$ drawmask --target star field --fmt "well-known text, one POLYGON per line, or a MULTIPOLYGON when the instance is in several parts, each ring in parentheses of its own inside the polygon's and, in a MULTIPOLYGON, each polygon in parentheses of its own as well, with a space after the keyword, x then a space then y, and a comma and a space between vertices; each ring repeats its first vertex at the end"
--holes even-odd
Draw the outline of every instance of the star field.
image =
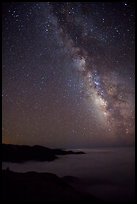
POLYGON ((48 146, 63 147, 75 147, 101 145, 130 145, 134 143, 134 112, 135 106, 134 102, 135 94, 134 92, 135 70, 135 14, 134 3, 124 2, 111 3, 103 2, 30 2, 22 3, 3 3, 2 12, 2 96, 3 128, 3 143, 28 144, 39 144, 48 146))

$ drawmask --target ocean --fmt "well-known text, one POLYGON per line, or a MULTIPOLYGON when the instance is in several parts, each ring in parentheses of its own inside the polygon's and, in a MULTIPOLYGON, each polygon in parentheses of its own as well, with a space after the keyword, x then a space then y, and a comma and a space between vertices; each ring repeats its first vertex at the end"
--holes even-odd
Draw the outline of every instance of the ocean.
POLYGON ((135 148, 131 147, 126 147, 122 148, 105 148, 83 149, 75 149, 75 151, 83 151, 87 154, 76 154, 59 156, 59 158, 53 161, 49 162, 37 162, 31 161, 19 164, 20 163, 14 163, 2 162, 2 169, 6 169, 8 166, 12 171, 19 172, 35 171, 38 172, 48 172, 53 173, 61 177, 66 176, 73 176, 78 178, 72 184, 74 188, 77 188, 82 191, 87 192, 100 198, 107 202, 116 201, 126 202, 130 201, 134 201, 135 191, 135 148))

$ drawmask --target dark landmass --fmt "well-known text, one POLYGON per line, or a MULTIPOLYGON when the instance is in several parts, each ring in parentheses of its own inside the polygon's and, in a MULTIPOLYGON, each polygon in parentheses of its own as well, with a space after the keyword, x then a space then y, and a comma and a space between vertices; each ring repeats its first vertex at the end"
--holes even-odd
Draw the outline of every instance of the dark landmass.
POLYGON ((3 144, 2 145, 2 161, 9 162, 23 162, 32 160, 35 161, 52 161, 58 158, 57 155, 77 154, 84 154, 84 152, 79 152, 67 151, 59 149, 52 149, 45 147, 37 145, 33 146, 21 145, 3 144))
POLYGON ((2 173, 2 200, 6 202, 10 202, 31 201, 43 201, 46 203, 55 203, 59 202, 64 203, 68 202, 69 203, 75 201, 83 201, 83 203, 98 203, 99 200, 95 198, 95 197, 85 193, 78 191, 75 189, 70 185, 71 181, 75 182, 75 178, 77 181, 77 178, 65 177, 61 178, 51 173, 39 173, 33 172, 19 173, 13 172, 9 170, 3 170, 2 173), (66 182, 69 181, 70 179, 70 182, 66 182))

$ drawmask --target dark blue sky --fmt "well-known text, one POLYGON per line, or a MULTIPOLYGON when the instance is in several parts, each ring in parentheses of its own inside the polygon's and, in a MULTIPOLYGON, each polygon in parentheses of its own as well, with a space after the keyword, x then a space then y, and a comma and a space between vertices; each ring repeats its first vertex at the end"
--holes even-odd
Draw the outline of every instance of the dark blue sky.
POLYGON ((98 145, 125 145, 134 143, 134 88, 135 50, 134 46, 135 42, 135 14, 134 3, 120 2, 117 3, 97 2, 86 3, 82 2, 66 2, 62 3, 48 2, 16 2, 12 3, 3 3, 2 14, 2 81, 3 143, 26 144, 39 144, 51 147, 82 147, 98 145))

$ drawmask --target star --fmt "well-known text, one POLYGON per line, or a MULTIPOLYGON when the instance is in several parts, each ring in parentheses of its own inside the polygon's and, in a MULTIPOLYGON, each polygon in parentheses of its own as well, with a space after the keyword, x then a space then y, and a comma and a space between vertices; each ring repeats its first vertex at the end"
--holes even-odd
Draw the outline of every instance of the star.
POLYGON ((135 41, 134 19, 135 15, 134 6, 132 2, 113 3, 97 2, 82 2, 43 2, 15 3, 3 3, 2 16, 2 68, 3 76, 2 85, 3 115, 3 141, 9 140, 13 143, 36 144, 36 143, 56 146, 60 144, 64 145, 73 144, 75 138, 75 146, 83 143, 83 134, 86 139, 85 144, 92 145, 94 140, 95 145, 101 144, 102 140, 99 135, 103 135, 103 141, 105 146, 113 143, 116 145, 132 144, 135 133, 134 128, 134 105, 135 55, 135 51, 134 47, 135 41), (5 131, 6 129, 11 136, 5 131))

